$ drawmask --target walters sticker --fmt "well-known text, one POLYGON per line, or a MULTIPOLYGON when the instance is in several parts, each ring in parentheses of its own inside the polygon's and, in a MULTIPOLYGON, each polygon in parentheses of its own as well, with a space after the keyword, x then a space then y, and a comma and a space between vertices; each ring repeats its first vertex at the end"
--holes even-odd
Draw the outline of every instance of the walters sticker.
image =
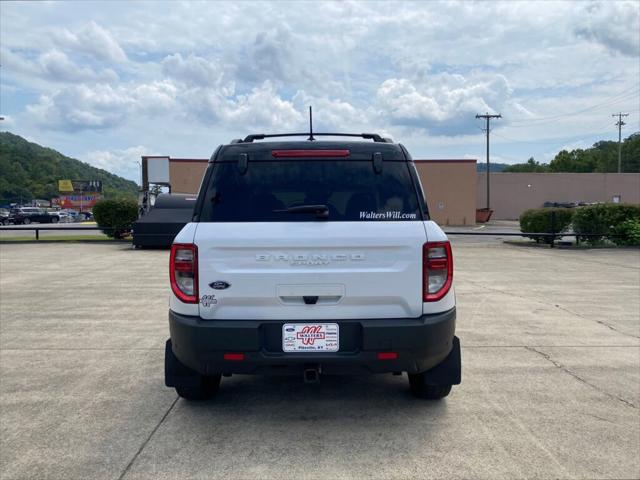
POLYGON ((338 324, 285 324, 282 329, 283 341, 283 352, 336 352, 339 348, 339 328, 338 324))

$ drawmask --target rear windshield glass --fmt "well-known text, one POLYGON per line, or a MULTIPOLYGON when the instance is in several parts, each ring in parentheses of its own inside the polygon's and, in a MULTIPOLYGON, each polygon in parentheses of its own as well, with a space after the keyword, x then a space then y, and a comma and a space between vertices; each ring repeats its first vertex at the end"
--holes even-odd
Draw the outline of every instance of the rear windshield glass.
POLYGON ((315 160, 299 160, 249 162, 246 173, 240 174, 237 162, 215 163, 199 221, 224 222, 259 222, 314 221, 319 217, 311 211, 293 212, 287 210, 312 205, 326 205, 327 221, 409 221, 422 219, 416 192, 406 162, 384 162, 381 174, 375 174, 371 161, 315 160))

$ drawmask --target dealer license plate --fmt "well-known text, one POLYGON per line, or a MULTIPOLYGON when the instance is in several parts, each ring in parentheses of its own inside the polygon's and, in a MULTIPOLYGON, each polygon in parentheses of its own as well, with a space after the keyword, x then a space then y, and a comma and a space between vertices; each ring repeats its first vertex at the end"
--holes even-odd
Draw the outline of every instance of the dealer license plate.
POLYGON ((337 352, 339 348, 339 328, 338 324, 332 323, 297 323, 293 324, 284 324, 282 328, 282 343, 284 352, 337 352))

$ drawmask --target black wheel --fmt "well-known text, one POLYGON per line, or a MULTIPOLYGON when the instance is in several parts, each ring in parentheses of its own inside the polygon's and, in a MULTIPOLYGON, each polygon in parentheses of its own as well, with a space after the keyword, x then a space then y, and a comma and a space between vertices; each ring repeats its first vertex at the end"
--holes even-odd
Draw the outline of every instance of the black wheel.
POLYGON ((25 218, 22 220, 22 224, 23 224, 27 225, 31 223, 31 220, 29 218, 25 218))
POLYGON ((200 381, 198 386, 176 386, 175 389, 178 395, 186 400, 195 401, 200 401, 207 400, 213 397, 217 391, 218 391, 221 379, 221 375, 217 375, 213 376, 200 376, 200 381))
POLYGON ((53 216, 51 219, 51 223, 58 223, 59 219, 57 216, 53 216))
POLYGON ((427 383, 427 376, 424 372, 419 374, 408 374, 409 380, 410 388, 413 395, 419 398, 434 400, 442 399, 450 393, 452 386, 450 385, 431 385, 427 383))

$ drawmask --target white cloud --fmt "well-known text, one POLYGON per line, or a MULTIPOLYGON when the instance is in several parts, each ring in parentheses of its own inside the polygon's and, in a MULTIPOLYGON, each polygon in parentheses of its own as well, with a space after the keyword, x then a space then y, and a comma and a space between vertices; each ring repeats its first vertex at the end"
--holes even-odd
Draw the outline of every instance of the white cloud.
POLYGON ((142 155, 154 155, 153 149, 139 145, 120 150, 96 150, 80 155, 81 160, 94 166, 111 172, 131 180, 135 181, 140 185, 140 163, 142 155))
POLYGON ((71 49, 91 56, 98 60, 118 63, 126 61, 127 57, 124 51, 109 31, 93 21, 91 21, 75 33, 65 28, 61 29, 54 29, 51 36, 54 41, 63 48, 71 49))
POLYGON ((40 125, 55 130, 65 130, 74 131, 86 129, 103 129, 119 125, 124 119, 132 99, 121 89, 115 89, 109 85, 100 84, 93 87, 84 85, 72 86, 62 89, 51 95, 42 95, 37 104, 27 106, 27 113, 40 125))
POLYGON ((8 72, 26 77, 29 82, 36 78, 46 81, 68 83, 95 82, 114 82, 118 80, 118 75, 111 69, 104 69, 97 71, 88 66, 81 66, 75 63, 62 51, 55 49, 51 49, 43 52, 35 59, 31 60, 20 54, 7 49, 2 49, 3 66, 8 72))
POLYGON ((478 126, 475 121, 475 114, 488 112, 493 113, 515 109, 523 109, 511 98, 513 91, 505 77, 501 74, 466 78, 461 74, 446 74, 428 75, 416 79, 394 78, 383 81, 376 93, 376 107, 381 118, 388 118, 392 124, 424 129, 434 134, 460 135, 476 131, 478 126))
POLYGON ((610 4, 594 3, 588 4, 584 10, 585 14, 585 21, 580 25, 576 26, 575 31, 577 35, 601 44, 611 51, 636 58, 640 55, 640 41, 638 37, 638 31, 640 27, 640 5, 636 2, 611 2, 610 4))
POLYGON ((191 54, 185 57, 179 53, 167 56, 161 61, 162 71, 165 76, 169 77, 188 85, 204 87, 214 85, 218 85, 222 82, 223 76, 223 70, 218 60, 210 60, 191 54))
POLYGON ((267 130, 272 129, 287 130, 299 125, 303 118, 300 111, 296 110, 291 101, 285 100, 279 96, 271 82, 265 81, 262 85, 255 87, 246 94, 235 95, 232 87, 217 89, 194 89, 187 92, 186 96, 188 104, 204 121, 212 121, 229 128, 235 128, 242 131, 253 130, 267 130))
POLYGON ((113 87, 107 84, 82 85, 74 85, 60 89, 49 95, 42 95, 37 104, 27 105, 27 112, 38 125, 54 130, 66 130, 71 131, 103 129, 119 126, 131 115, 157 116, 174 114, 176 106, 177 87, 169 81, 165 80, 130 87, 124 86, 113 87))

